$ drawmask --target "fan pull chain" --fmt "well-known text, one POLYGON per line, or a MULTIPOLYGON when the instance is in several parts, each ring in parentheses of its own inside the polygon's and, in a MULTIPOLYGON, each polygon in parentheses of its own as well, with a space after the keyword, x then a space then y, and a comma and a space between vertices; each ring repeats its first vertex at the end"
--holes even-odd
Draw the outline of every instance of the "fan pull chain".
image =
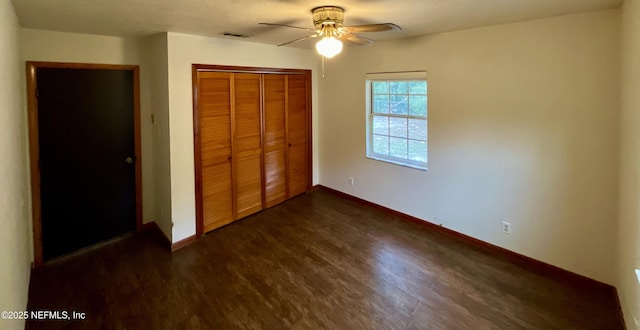
POLYGON ((325 78, 325 61, 326 57, 322 56, 322 77, 325 78))

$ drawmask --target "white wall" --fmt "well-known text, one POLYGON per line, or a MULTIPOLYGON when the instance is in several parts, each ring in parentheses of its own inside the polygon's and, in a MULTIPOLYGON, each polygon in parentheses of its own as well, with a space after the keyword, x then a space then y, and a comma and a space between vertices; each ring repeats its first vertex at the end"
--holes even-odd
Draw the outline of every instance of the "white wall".
POLYGON ((21 29, 20 34, 22 57, 23 61, 39 61, 85 63, 140 65, 141 128, 142 178, 143 210, 143 223, 154 221, 155 209, 154 205, 155 199, 154 194, 155 190, 153 150, 153 126, 150 121, 152 109, 151 104, 153 97, 150 93, 149 84, 151 72, 141 60, 142 48, 140 39, 132 39, 115 37, 26 29, 21 29))
POLYGON ((622 51, 621 122, 620 129, 621 133, 620 148, 620 208, 618 246, 618 293, 620 297, 628 329, 640 329, 639 325, 634 323, 634 317, 640 323, 640 286, 634 272, 635 268, 640 268, 640 0, 625 0, 622 11, 622 51))
POLYGON ((614 283, 614 262, 617 208, 619 73, 619 10, 610 10, 378 43, 368 48, 348 47, 329 64, 326 79, 320 79, 320 183, 367 200, 444 226, 473 237, 607 283, 614 283), (365 159, 365 73, 427 69, 429 90, 429 171, 422 171, 365 159), (501 221, 512 222, 512 235, 501 233, 501 221), (347 184, 348 176, 355 177, 355 187, 347 184))
POLYGON ((22 28, 20 37, 23 59, 29 61, 41 61, 83 63, 116 64, 129 64, 134 65, 139 64, 139 50, 138 41, 134 39, 104 36, 29 29, 22 28))
MULTIPOLYGON (((25 66, 20 59, 19 46, 19 26, 11 2, 7 0, 0 0, 0 78, 0 138, 0 154, 2 158, 0 169, 0 258, 2 265, 0 269, 0 311, 26 311, 32 256, 30 218, 28 208, 29 185, 27 175, 26 113, 23 104, 25 66)), ((25 322, 20 320, 0 320, 0 329, 23 329, 25 322)))
POLYGON ((169 90, 169 102, 171 145, 171 215, 173 223, 173 243, 195 234, 195 197, 192 86, 192 64, 206 64, 303 69, 312 69, 313 89, 312 93, 313 131, 314 168, 313 181, 318 182, 318 164, 317 111, 318 107, 317 78, 318 56, 312 51, 286 47, 279 48, 274 46, 233 40, 208 38, 168 32, 169 90))

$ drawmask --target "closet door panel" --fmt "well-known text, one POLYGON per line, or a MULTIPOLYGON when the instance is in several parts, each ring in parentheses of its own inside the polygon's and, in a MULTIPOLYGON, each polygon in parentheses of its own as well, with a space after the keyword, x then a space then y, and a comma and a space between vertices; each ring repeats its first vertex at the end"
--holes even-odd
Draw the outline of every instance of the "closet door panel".
POLYGON ((286 75, 272 74, 264 74, 264 96, 265 128, 265 149, 267 152, 275 150, 280 150, 284 149, 286 142, 285 111, 285 85, 286 75))
POLYGON ((272 206, 286 200, 287 196, 286 175, 286 115, 285 108, 286 102, 285 95, 286 75, 270 74, 265 74, 264 79, 264 156, 265 180, 265 199, 266 207, 272 206))
POLYGON ((230 95, 230 73, 224 73, 204 72, 199 74, 199 115, 202 164, 206 166, 223 162, 227 162, 231 154, 231 123, 230 108, 231 104, 230 95))
POLYGON ((292 197, 302 193, 306 192, 307 188, 307 152, 305 144, 298 144, 289 148, 289 178, 290 176, 289 186, 290 196, 292 197))
POLYGON ((288 165, 287 169, 289 198, 304 192, 308 189, 308 105, 308 96, 307 75, 288 75, 288 105, 287 110, 288 130, 287 134, 288 144, 288 165))
POLYGON ((285 150, 277 150, 265 154, 265 179, 266 207, 270 207, 286 200, 287 198, 286 173, 286 159, 285 150))
POLYGON ((261 187, 262 181, 261 172, 255 170, 261 168, 261 160, 259 156, 257 157, 247 157, 239 160, 236 166, 237 179, 236 182, 236 192, 238 209, 237 212, 237 219, 241 218, 262 210, 262 191, 261 187))
POLYGON ((261 109, 261 74, 253 74, 235 73, 234 78, 234 110, 233 114, 234 126, 233 140, 234 162, 234 177, 236 200, 236 218, 241 218, 261 210, 263 208, 262 201, 262 157, 261 124, 262 120, 261 109))
POLYGON ((232 207, 233 203, 232 198, 231 165, 229 162, 225 162, 203 168, 203 177, 208 179, 203 181, 203 201, 204 233, 222 226, 231 222, 234 220, 232 207))
POLYGON ((198 72, 198 108, 200 144, 202 204, 203 231, 206 232, 224 225, 234 220, 232 199, 233 193, 232 187, 231 140, 231 99, 230 90, 231 74, 215 72, 198 72))

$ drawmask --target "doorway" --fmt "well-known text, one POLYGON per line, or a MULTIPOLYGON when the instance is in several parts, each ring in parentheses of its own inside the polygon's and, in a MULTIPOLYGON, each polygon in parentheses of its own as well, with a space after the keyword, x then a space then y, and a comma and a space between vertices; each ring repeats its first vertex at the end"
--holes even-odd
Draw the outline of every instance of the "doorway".
POLYGON ((27 78, 34 235, 34 254, 36 267, 46 261, 141 228, 141 180, 139 100, 139 70, 136 66, 27 62, 27 78))

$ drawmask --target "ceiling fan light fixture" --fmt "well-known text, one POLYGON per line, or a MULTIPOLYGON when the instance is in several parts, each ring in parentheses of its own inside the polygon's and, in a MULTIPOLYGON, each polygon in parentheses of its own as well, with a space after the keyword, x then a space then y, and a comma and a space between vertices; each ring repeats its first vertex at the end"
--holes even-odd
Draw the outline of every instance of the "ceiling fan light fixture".
POLYGON ((277 46, 282 46, 297 42, 314 38, 320 38, 320 41, 316 43, 316 51, 325 58, 331 58, 338 54, 342 51, 343 45, 342 40, 348 41, 360 45, 370 45, 375 41, 355 34, 362 32, 372 32, 395 31, 402 29, 394 23, 385 23, 367 24, 348 26, 343 26, 344 18, 344 9, 336 6, 322 6, 311 9, 315 29, 311 29, 304 27, 292 26, 283 24, 269 23, 258 23, 265 25, 299 29, 308 31, 314 33, 279 45, 277 46))
POLYGON ((319 54, 327 58, 331 58, 338 54, 342 51, 343 46, 342 42, 334 37, 324 37, 320 41, 316 43, 316 49, 319 54))

